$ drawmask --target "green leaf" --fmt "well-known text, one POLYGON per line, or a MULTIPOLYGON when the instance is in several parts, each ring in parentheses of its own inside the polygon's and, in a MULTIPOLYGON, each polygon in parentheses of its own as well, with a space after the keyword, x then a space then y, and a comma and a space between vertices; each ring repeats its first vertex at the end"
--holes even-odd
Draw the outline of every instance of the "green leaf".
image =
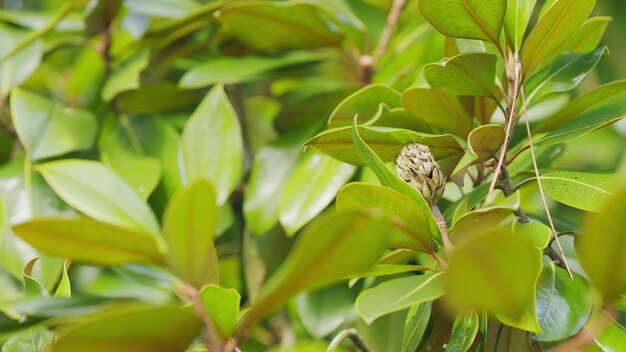
POLYGON ((205 310, 211 319, 213 326, 219 337, 223 341, 228 340, 233 334, 237 321, 241 297, 239 293, 234 289, 226 289, 213 284, 210 284, 202 288, 199 295, 205 310))
POLYGON ((339 211, 356 210, 374 210, 389 218, 396 227, 393 231, 387 234, 390 244, 394 248, 405 248, 432 253, 434 250, 427 218, 423 209, 416 204, 413 200, 401 193, 389 188, 367 183, 350 183, 343 188, 337 197, 336 206, 339 211))
POLYGON ((2 352, 34 352, 45 351, 46 346, 53 341, 54 335, 52 331, 42 327, 33 327, 12 335, 2 346, 2 352))
POLYGON ((539 132, 547 132, 561 127, 569 122, 587 109, 595 105, 600 105, 615 96, 626 91, 626 80, 620 80, 602 85, 578 97, 571 101, 561 110, 542 121, 536 131, 539 132))
POLYGON ((479 326, 479 316, 474 312, 462 314, 457 316, 454 322, 449 342, 446 347, 446 351, 453 352, 467 352, 472 345, 477 334, 479 326))
POLYGON ((465 154, 454 170, 451 177, 457 184, 463 185, 463 180, 468 167, 493 158, 504 142, 505 134, 504 128, 500 125, 489 124, 481 126, 473 130, 468 136, 467 140, 468 148, 465 154))
POLYGON ((169 248, 166 258, 169 265, 177 276, 184 281, 199 289, 206 284, 219 284, 219 270, 217 253, 213 243, 216 230, 218 213, 215 192, 208 181, 199 179, 186 188, 175 195, 168 206, 164 218, 164 227, 163 236, 169 248))
POLYGON ((350 126, 355 116, 358 115, 359 121, 364 122, 371 120, 379 111, 381 103, 385 105, 389 108, 398 108, 402 106, 402 98, 400 93, 393 89, 383 84, 372 84, 357 91, 346 98, 335 108, 330 117, 328 123, 329 127, 339 127, 350 126))
POLYGON ((361 293, 357 299, 356 304, 356 310, 364 321, 368 324, 370 324, 379 317, 405 309, 420 303, 432 301, 444 295, 445 291, 443 281, 443 274, 438 273, 436 274, 430 274, 404 277, 387 281, 375 287, 366 290, 361 293))
POLYGON ((548 245, 552 235, 552 231, 550 227, 544 224, 539 222, 535 222, 521 223, 518 221, 513 222, 513 227, 514 233, 530 240, 535 247, 541 250, 545 249, 548 245))
POLYGON ((585 279, 574 272, 574 279, 570 279, 567 272, 553 263, 549 263, 543 269, 538 282, 537 291, 537 309, 539 321, 544 334, 536 334, 532 337, 538 341, 555 341, 564 340, 578 333, 588 321, 591 311, 592 305, 585 279))
POLYGON ((257 1, 230 5, 223 8, 217 16, 218 20, 228 28, 230 33, 242 42, 253 48, 261 50, 279 50, 302 49, 336 45, 340 43, 342 35, 333 31, 316 7, 306 3, 298 2, 270 3, 257 1))
POLYGON ((241 178, 243 165, 243 144, 240 126, 236 114, 225 93, 223 85, 217 85, 211 89, 187 122, 183 131, 182 140, 182 158, 184 165, 184 179, 190 182, 197 178, 204 177, 211 181, 217 192, 217 200, 220 205, 224 203, 241 178))
POLYGON ((56 156, 70 152, 88 149, 92 147, 95 137, 97 126, 96 118, 87 110, 68 108, 43 97, 20 89, 14 89, 11 98, 11 112, 16 131, 31 160, 36 160, 56 156))
POLYGON ((451 58, 441 63, 429 64, 424 67, 424 79, 433 87, 449 94, 465 96, 486 96, 495 98, 495 86, 497 57, 490 53, 466 53, 451 58))
POLYGON ((507 0, 507 9, 505 17, 504 26, 506 32, 514 50, 516 52, 520 49, 528 24, 532 15, 536 4, 536 0, 507 0))
POLYGON ((380 219, 374 219, 360 213, 349 212, 322 216, 306 228, 299 237, 289 255, 278 270, 263 287, 250 308, 241 318, 238 326, 238 330, 244 329, 263 317, 285 302, 288 298, 302 290, 320 287, 355 273, 365 271, 377 261, 387 247, 387 238, 383 235, 391 230, 391 226, 387 221, 380 219))
POLYGON ((46 298, 50 296, 50 295, 46 288, 36 279, 32 276, 33 269, 35 265, 39 258, 33 258, 25 265, 23 271, 24 293, 26 297, 42 297, 46 298))
POLYGON ((122 312, 109 311, 97 318, 60 333, 50 350, 52 352, 73 352, 82 351, 103 352, 107 351, 126 352, 135 352, 144 351, 161 352, 182 351, 187 348, 200 331, 201 323, 195 315, 186 310, 163 307, 146 307, 122 312))
POLYGON ((299 295, 296 300, 296 304, 299 318, 306 329, 313 336, 319 339, 322 339, 332 333, 344 323, 352 313, 354 302, 357 296, 358 290, 355 288, 351 289, 344 281, 332 286, 311 292, 305 292, 299 295))
POLYGON ((594 212, 598 212, 602 206, 612 195, 612 187, 618 179, 618 174, 601 174, 584 172, 566 171, 553 171, 541 176, 542 184, 547 194, 556 201, 571 206, 575 208, 594 212))
POLYGON ((458 97, 446 94, 434 88, 415 88, 405 91, 402 98, 405 109, 411 114, 423 121, 428 125, 438 127, 459 136, 466 137, 472 129, 473 123, 473 119, 464 109, 458 97))
POLYGON ((68 273, 69 268, 71 264, 71 259, 66 259, 64 263, 62 272, 61 279, 55 291, 54 296, 55 297, 67 298, 71 298, 71 284, 70 279, 68 273))
POLYGON ((575 243, 580 263, 585 271, 602 294, 606 304, 610 303, 626 292, 626 257, 623 250, 626 246, 626 238, 623 234, 623 230, 626 226, 626 218, 622 212, 626 207, 626 190, 615 192, 615 196, 606 201, 596 214, 589 214, 583 223, 583 233, 576 237, 575 243))
POLYGON ((191 0, 125 0, 124 4, 130 12, 146 16, 169 18, 180 18, 190 13, 199 6, 198 2, 191 0))
POLYGON ((566 92, 573 89, 584 80, 600 60, 607 48, 601 47, 592 52, 587 54, 580 54, 568 52, 562 54, 552 63, 532 76, 525 84, 525 92, 528 105, 532 106, 541 100, 541 98, 549 94, 561 92, 566 92))
POLYGON ((330 157, 310 150, 304 157, 288 180, 279 204, 280 222, 288 235, 293 235, 307 223, 322 211, 335 197, 340 188, 352 177, 356 169, 355 167, 336 160, 330 157))
POLYGON ((441 241, 441 234, 430 209, 429 205, 420 193, 403 180, 398 177, 395 172, 390 171, 383 162, 363 140, 360 135, 357 127, 355 118, 353 122, 352 131, 352 139, 358 154, 361 158, 376 175, 382 185, 393 189, 403 194, 413 200, 422 211, 428 222, 428 226, 432 237, 441 241))
POLYGON ((13 226, 12 230, 25 241, 39 250, 61 257, 68 257, 77 262, 99 265, 117 265, 127 263, 163 263, 163 258, 152 236, 142 233, 112 225, 93 221, 88 219, 35 219, 13 226))
POLYGON ((416 351, 428 325, 431 313, 431 302, 425 302, 412 306, 408 311, 405 323, 402 347, 402 352, 412 352, 416 351))
POLYGON ((251 169, 251 173, 244 199, 243 209, 247 226, 253 234, 258 235, 268 232, 277 222, 279 218, 279 204, 290 176, 294 169, 301 154, 298 146, 302 144, 302 137, 300 133, 294 133, 276 139, 269 143, 256 154, 251 169))
POLYGON ((585 21, 573 35, 556 51, 548 58, 544 61, 550 62, 560 55, 565 52, 582 53, 590 53, 600 46, 602 39, 609 23, 612 19, 611 17, 591 17, 585 21))
POLYGON ((141 72, 147 68, 150 60, 150 53, 145 50, 123 62, 114 68, 110 76, 102 88, 101 95, 102 99, 108 102, 120 93, 132 90, 137 89, 141 86, 140 81, 141 72))
POLYGON ((568 122, 553 130, 544 137, 537 141, 536 145, 546 146, 561 143, 581 136, 610 125, 623 118, 626 117, 626 104, 622 104, 626 98, 626 92, 622 91, 621 93, 612 96, 588 108, 569 120, 568 122))
POLYGON ((530 241, 520 236, 513 236, 506 232, 491 232, 471 238, 464 245, 457 248, 449 260, 449 269, 446 276, 448 293, 446 297, 451 306, 460 313, 469 310, 486 310, 495 314, 508 325, 519 327, 531 331, 540 332, 535 309, 535 287, 542 267, 541 252, 533 246, 530 241))
POLYGON ((457 219, 455 221, 449 231, 449 236, 451 241, 456 244, 464 243, 475 236, 492 229, 501 223, 507 218, 513 214, 513 210, 509 207, 490 207, 488 208, 483 208, 469 212, 457 219))
POLYGON ((324 56, 314 53, 303 51, 293 51, 281 55, 263 56, 255 56, 233 57, 224 56, 212 58, 201 63, 193 67, 184 74, 180 81, 179 86, 184 89, 195 89, 219 83, 229 84, 255 81, 268 76, 278 69, 320 61, 324 56))
POLYGON ((420 10, 425 18, 429 22, 440 32, 447 36, 456 38, 477 39, 491 42, 499 46, 499 39, 505 15, 507 4, 507 0, 421 0, 419 3, 420 10))
POLYGON ((111 170, 99 162, 74 159, 68 159, 37 165, 36 170, 40 172, 51 187, 63 200, 76 209, 97 220, 157 235, 160 233, 160 227, 154 215, 149 207, 133 189, 111 170))
POLYGON ((4 99, 8 94, 12 88, 18 86, 26 80, 37 68, 40 64, 44 53, 44 45, 42 39, 37 39, 9 59, 4 58, 6 55, 13 51, 15 47, 29 36, 31 32, 20 29, 5 23, 0 23, 0 98, 4 99))
MULTIPOLYGON (((419 265, 397 264, 377 264, 366 271, 352 274, 346 278, 350 279, 372 277, 388 276, 393 275, 401 274, 411 272, 415 273, 421 271, 433 271, 434 269, 430 267, 426 266, 419 265)), ((390 241, 394 241, 391 238, 390 241)))
MULTIPOLYGON (((452 171, 464 153, 464 149, 456 138, 450 135, 433 135, 401 129, 378 127, 358 127, 359 133, 379 158, 384 162, 394 162, 404 145, 414 143, 419 143, 429 147, 433 155, 446 175, 452 171)), ((310 139, 304 144, 335 158, 353 165, 362 166, 366 165, 359 155, 352 139, 352 127, 346 127, 327 130, 310 139)))
POLYGON ((542 61, 547 58, 562 46, 579 28, 587 18, 591 12, 595 4, 595 0, 558 0, 555 4, 551 6, 533 29, 524 42, 521 52, 521 60, 524 74, 528 74, 542 61))

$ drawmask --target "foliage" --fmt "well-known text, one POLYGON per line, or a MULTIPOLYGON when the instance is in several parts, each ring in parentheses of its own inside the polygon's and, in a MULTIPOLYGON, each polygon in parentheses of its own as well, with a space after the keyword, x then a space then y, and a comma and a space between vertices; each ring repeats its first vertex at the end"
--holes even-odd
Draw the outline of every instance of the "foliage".
MULTIPOLYGON (((611 18, 593 16, 596 0, 90 0, 0 0, 0 345, 3 351, 355 351, 617 351, 626 346, 626 239, 625 133, 617 126, 626 115, 626 82, 607 80, 618 75, 624 47, 609 34, 610 52, 602 40, 611 18), (444 197, 435 205, 396 174, 393 164, 403 146, 414 143, 426 145, 448 182, 444 197)), ((596 13, 621 3, 599 0, 596 13)))

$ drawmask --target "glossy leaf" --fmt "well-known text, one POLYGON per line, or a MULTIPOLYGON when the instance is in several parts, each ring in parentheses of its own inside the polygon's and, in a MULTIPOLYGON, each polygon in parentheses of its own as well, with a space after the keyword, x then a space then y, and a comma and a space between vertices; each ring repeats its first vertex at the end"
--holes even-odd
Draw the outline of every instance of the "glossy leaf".
POLYGON ((300 294, 296 300, 298 315, 306 330, 319 339, 326 337, 342 325, 348 318, 353 311, 353 307, 358 291, 356 288, 350 288, 344 281, 335 285, 317 290, 300 294))
POLYGON ((549 62, 564 52, 583 53, 590 53, 599 47, 601 43, 608 25, 612 19, 611 17, 602 17, 601 16, 588 18, 573 35, 553 54, 545 62, 549 62))
POLYGON ((457 316, 454 322, 449 342, 446 347, 446 351, 455 352, 464 352, 469 350, 473 343, 478 331, 479 325, 479 316, 474 312, 462 314, 457 316))
POLYGON ((541 258, 541 252, 532 245, 530 241, 519 236, 512 236, 505 232, 492 232, 478 236, 475 236, 454 252, 449 261, 449 270, 446 276, 448 294, 446 298, 453 308, 462 313, 470 309, 479 310, 486 310, 494 313, 502 320, 506 320, 507 325, 514 325, 529 331, 540 331, 535 310, 535 291, 536 283, 542 267, 541 258))
POLYGON ((153 237, 150 235, 119 227, 86 219, 36 219, 13 226, 13 231, 24 240, 39 250, 61 257, 68 257, 77 262, 99 265, 117 265, 125 263, 161 263, 163 258, 153 237))
POLYGON ((566 171, 553 171, 541 176, 542 184, 547 194, 552 198, 557 201, 576 208, 589 211, 598 212, 602 206, 612 195, 612 187, 618 179, 617 174, 601 174, 584 172, 566 171))
POLYGON ((412 306, 408 311, 404 328, 403 342, 402 345, 402 352, 412 352, 416 350, 427 328, 431 313, 431 302, 426 302, 412 306))
POLYGON ((566 339, 578 333, 586 323, 590 316, 592 304, 584 277, 574 273, 574 280, 570 279, 567 272, 553 263, 544 266, 537 285, 537 309, 539 321, 544 334, 532 336, 537 341, 557 341, 566 339))
POLYGON ((330 29, 318 10, 313 6, 307 3, 294 2, 288 3, 276 3, 250 2, 249 3, 233 4, 222 9, 217 17, 220 22, 228 27, 231 34, 243 43, 260 50, 302 49, 336 45, 341 41, 342 36, 330 29))
POLYGON ((334 110, 331 115, 328 122, 329 127, 337 127, 350 126, 355 116, 358 116, 359 121, 365 122, 373 118, 379 110, 382 103, 389 108, 397 108, 402 106, 402 98, 400 93, 385 85, 379 84, 373 84, 361 89, 344 99, 334 110))
POLYGON ((82 324, 61 334, 51 348, 50 352, 73 352, 84 351, 103 352, 107 351, 130 352, 148 351, 161 352, 182 351, 190 344, 200 331, 201 323, 195 315, 186 310, 162 307, 148 307, 119 313, 112 312, 82 324))
POLYGON ((206 284, 219 284, 219 270, 217 253, 213 243, 215 236, 218 212, 215 192, 209 182, 205 180, 198 180, 174 196, 167 208, 164 218, 164 227, 163 236, 169 248, 166 258, 169 265, 177 276, 184 281, 199 289, 206 284))
POLYGON ((65 201, 76 209, 97 220, 158 235, 160 227, 154 215, 148 206, 133 189, 112 171, 100 163, 92 161, 73 159, 67 159, 38 165, 37 169, 44 177, 53 190, 65 201))
POLYGON ((141 72, 147 68, 150 60, 150 55, 148 51, 143 51, 118 65, 112 72, 102 89, 101 94, 102 97, 106 102, 111 100, 120 93, 131 90, 136 89, 140 87, 140 78, 141 72))
MULTIPOLYGON (((464 151, 456 138, 450 135, 435 135, 420 133, 408 130, 379 127, 358 127, 359 133, 379 158, 385 162, 394 162, 404 145, 416 142, 428 146, 445 174, 449 174, 453 170, 464 151)), ((352 141, 352 127, 330 129, 321 133, 308 141, 304 144, 344 162, 359 166, 365 165, 352 141)))
POLYGON ((169 18, 179 18, 191 12, 199 6, 197 2, 193 0, 127 0, 123 3, 131 12, 147 16, 151 16, 169 18))
POLYGON ((97 127, 96 117, 86 110, 66 107, 33 93, 16 88, 11 95, 11 112, 16 131, 31 160, 36 160, 64 154, 69 152, 89 149, 93 145, 97 127))
POLYGON ((507 4, 506 0, 497 0, 493 1, 485 0, 423 0, 418 3, 423 15, 437 30, 445 35, 450 37, 472 39, 478 39, 498 44, 501 30, 504 20, 507 4))
POLYGON ((569 39, 578 29, 588 17, 595 4, 595 0, 559 0, 551 6, 530 33, 524 42, 521 52, 521 61, 524 73, 528 74, 542 61, 547 58, 569 39))
POLYGON ((504 128, 500 125, 495 125, 491 124, 481 126, 473 130, 468 136, 468 148, 465 154, 456 167, 451 177, 455 182, 462 185, 464 177, 468 167, 475 164, 491 159, 498 151, 504 142, 505 134, 504 128))
POLYGON ((198 178, 206 178, 211 181, 217 192, 218 204, 223 204, 238 183, 242 174, 243 164, 243 146, 241 130, 236 114, 225 93, 223 85, 217 85, 210 90, 185 125, 182 136, 182 158, 184 165, 184 177, 188 183, 198 178))
POLYGON ((442 296, 445 292, 443 282, 443 274, 437 273, 399 278, 386 281, 375 287, 363 291, 359 296, 356 302, 356 307, 357 311, 361 317, 366 323, 370 324, 379 317, 408 308, 414 305, 434 300, 442 296))
POLYGON ((466 137, 472 129, 473 121, 471 116, 465 111, 458 98, 455 96, 448 95, 436 89, 416 88, 405 91, 402 98, 404 106, 408 112, 417 117, 426 124, 441 128, 454 134, 459 136, 466 137))
POLYGON ((511 41, 513 49, 517 52, 521 47, 524 35, 536 4, 536 0, 507 0, 507 9, 505 17, 504 26, 506 32, 511 41))
POLYGON ((602 294, 605 302, 610 303, 626 292, 626 258, 622 250, 626 245, 626 238, 623 234, 623 230, 626 226, 626 219, 623 215, 623 209, 626 209, 626 191, 622 190, 615 193, 615 196, 604 202, 598 213, 588 215, 584 222, 582 234, 576 237, 576 250, 581 264, 585 271, 602 294))
POLYGON ((513 214, 513 210, 508 207, 488 207, 469 212, 455 220, 449 231, 449 236, 451 241, 456 244, 460 244, 465 242, 477 235, 479 235, 496 227, 506 219, 513 214))
POLYGON ((423 212, 428 222, 428 226, 432 237, 441 241, 441 234, 430 209, 429 205, 420 193, 403 180, 398 177, 395 173, 388 169, 382 161, 362 139, 357 128, 355 119, 353 123, 352 132, 353 142, 360 157, 376 175, 382 185, 393 189, 403 194, 413 200, 423 212))
POLYGON ((282 68, 319 61, 324 57, 318 54, 300 51, 283 54, 285 55, 263 56, 225 57, 212 58, 193 67, 183 75, 178 86, 185 89, 194 89, 220 83, 228 84, 248 82, 264 78, 269 75, 274 71, 282 68))
POLYGON ((285 302, 288 298, 302 290, 320 287, 354 273, 364 271, 378 260, 387 246, 387 238, 383 235, 391 229, 391 224, 381 219, 374 219, 359 213, 350 212, 323 216, 307 227, 298 239, 287 258, 278 270, 263 287, 250 308, 242 317, 238 325, 238 329, 246 328, 285 302))
POLYGON ((537 141, 536 145, 546 146, 561 143, 581 136, 607 126, 625 117, 626 117, 626 105, 622 103, 626 97, 626 92, 622 92, 605 99, 600 103, 596 104, 581 112, 564 124, 553 130, 544 137, 537 141))
POLYGON ((387 234, 391 246, 395 248, 409 248, 415 250, 427 252, 433 252, 434 250, 427 218, 423 210, 411 199, 401 193, 389 188, 367 183, 350 183, 341 190, 337 197, 336 206, 339 211, 354 210, 374 210, 383 214, 395 224, 397 229, 387 234))
POLYGON ((521 236, 526 238, 532 242, 535 247, 541 250, 547 247, 552 236, 552 231, 550 227, 544 224, 539 222, 535 222, 521 223, 517 221, 513 223, 514 233, 521 236))
POLYGON ((71 259, 66 259, 64 263, 61 278, 57 287, 54 293, 54 297, 71 298, 71 284, 70 279, 68 273, 69 268, 71 264, 71 259))
POLYGON ((43 40, 37 38, 30 44, 10 58, 5 58, 15 47, 29 36, 29 31, 22 30, 3 22, 0 25, 0 82, 2 82, 0 89, 0 98, 5 99, 11 88, 18 86, 26 80, 37 68, 41 62, 44 52, 44 45, 43 40))
POLYGON ((289 179, 279 204, 280 222, 288 235, 292 235, 322 211, 335 197, 340 188, 351 178, 355 171, 355 167, 336 160, 326 155, 311 151, 302 159, 289 179))
POLYGON ((489 53, 466 53, 451 58, 441 63, 429 64, 424 67, 424 78, 431 86, 448 94, 467 96, 482 96, 495 97, 495 85, 497 57, 489 53))
POLYGON ((239 311, 240 302, 241 298, 239 293, 233 289, 226 289, 213 284, 209 284, 200 291, 199 295, 205 310, 211 319, 213 326, 219 337, 222 341, 226 341, 233 334, 236 324, 239 311))
POLYGON ((536 103, 543 97, 549 94, 568 91, 573 89, 585 79, 591 71, 597 64, 606 50, 605 46, 600 48, 588 54, 580 54, 567 52, 560 55, 554 62, 531 77, 525 84, 525 92, 527 101, 529 105, 536 103))
POLYGON ((572 100, 562 109, 558 112, 548 117, 541 123, 537 129, 537 132, 546 132, 560 127, 566 124, 576 117, 585 110, 595 105, 600 105, 615 96, 626 91, 626 79, 605 84, 594 89, 572 100))

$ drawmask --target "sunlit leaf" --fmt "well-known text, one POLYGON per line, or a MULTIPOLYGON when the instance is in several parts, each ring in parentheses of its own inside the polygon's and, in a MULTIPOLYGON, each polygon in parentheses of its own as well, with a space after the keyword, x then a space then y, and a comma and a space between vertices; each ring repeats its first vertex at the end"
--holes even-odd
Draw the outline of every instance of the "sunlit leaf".
POLYGON ((542 184, 547 194, 552 198, 557 201, 576 208, 589 211, 598 212, 602 206, 612 195, 613 186, 618 179, 618 175, 614 174, 605 174, 571 171, 552 171, 541 176, 542 184))
POLYGON ((199 294, 200 298, 207 313, 211 319, 213 326, 219 337, 223 342, 230 338, 235 328, 239 311, 240 299, 240 295, 235 289, 226 289, 216 285, 211 284, 202 288, 199 294))
POLYGON ((468 96, 484 96, 495 97, 495 87, 496 67, 497 57, 489 53, 468 53, 453 57, 442 63, 431 64, 424 66, 424 78, 431 86, 449 94, 468 96))

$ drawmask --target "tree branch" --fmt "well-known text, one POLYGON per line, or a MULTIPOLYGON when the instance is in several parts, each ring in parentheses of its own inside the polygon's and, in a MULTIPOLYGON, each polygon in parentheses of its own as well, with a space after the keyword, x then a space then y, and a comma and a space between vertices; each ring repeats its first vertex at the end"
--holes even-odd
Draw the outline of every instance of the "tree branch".
POLYGON ((352 329, 347 329, 342 331, 333 339, 328 347, 327 352, 332 352, 336 350, 343 341, 344 339, 349 338, 352 340, 355 345, 360 351, 367 352, 373 351, 367 346, 362 338, 356 329, 350 328, 352 329))

